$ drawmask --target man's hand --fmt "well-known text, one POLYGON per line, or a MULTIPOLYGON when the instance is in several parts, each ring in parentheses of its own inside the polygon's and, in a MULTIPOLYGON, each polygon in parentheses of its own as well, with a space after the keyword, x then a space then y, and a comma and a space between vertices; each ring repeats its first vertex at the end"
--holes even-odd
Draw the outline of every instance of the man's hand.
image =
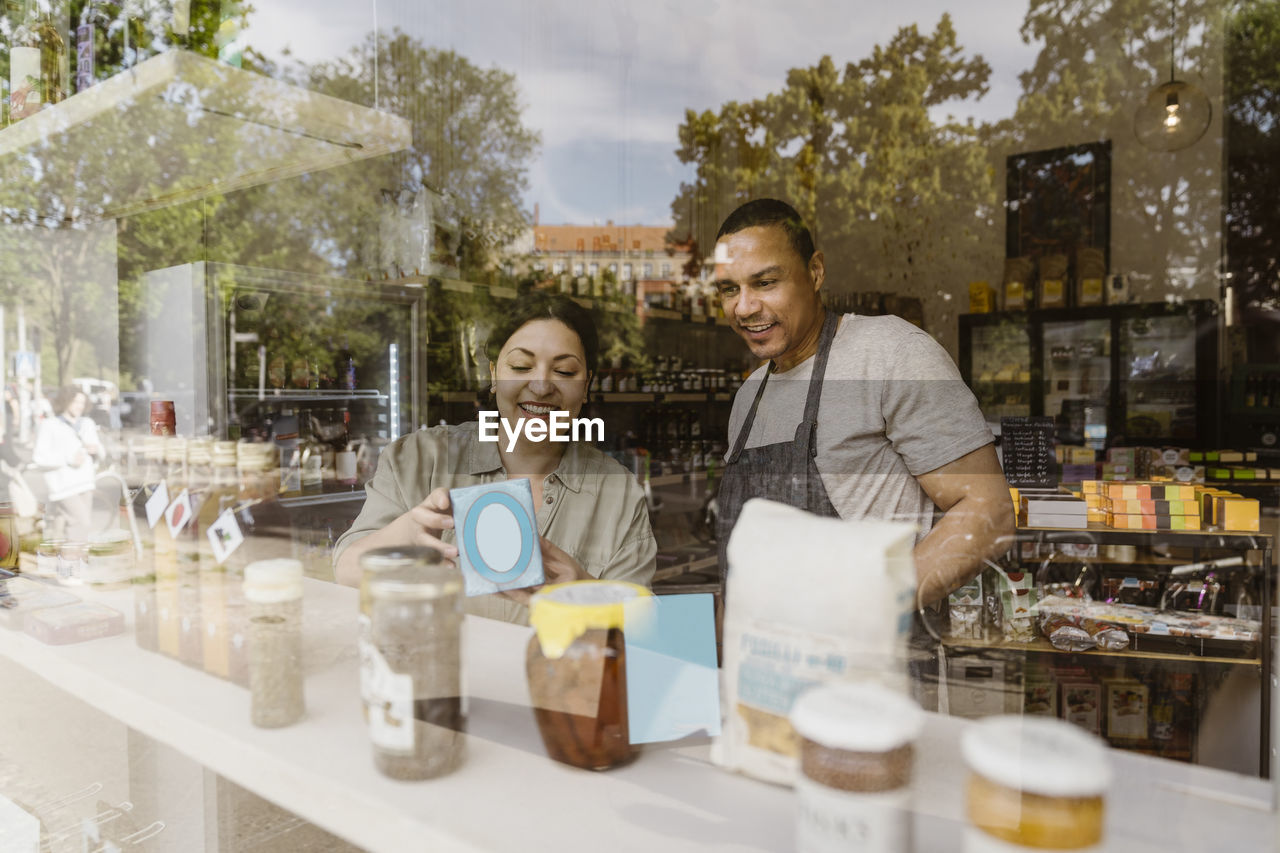
MULTIPOLYGON (((572 581, 594 579, 577 562, 572 556, 544 537, 540 537, 541 552, 545 579, 544 586, 572 581)), ((500 594, 527 607, 532 596, 541 590, 542 586, 505 591, 500 594)))

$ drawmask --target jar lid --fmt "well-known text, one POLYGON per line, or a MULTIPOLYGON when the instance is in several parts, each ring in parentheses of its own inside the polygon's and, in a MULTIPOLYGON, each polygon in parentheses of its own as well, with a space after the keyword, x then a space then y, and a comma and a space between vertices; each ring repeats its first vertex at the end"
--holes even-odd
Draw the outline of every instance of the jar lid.
POLYGON ((420 601, 458 595, 462 590, 462 577, 458 571, 442 563, 428 564, 418 562, 412 564, 396 566, 379 572, 369 581, 369 594, 372 600, 420 601))
POLYGON ((165 400, 152 400, 150 403, 150 412, 154 415, 172 415, 174 412, 174 402, 165 400))
POLYGON ((156 435, 149 435, 144 437, 142 445, 144 457, 151 461, 162 461, 164 455, 165 437, 156 435))
POLYGON ((231 467, 235 466, 237 459, 237 442, 233 441, 220 441, 214 441, 212 452, 212 464, 218 467, 231 467))
POLYGON ((240 468, 246 470, 260 471, 267 470, 277 467, 279 459, 278 452, 274 444, 265 442, 240 441, 237 446, 237 461, 240 468))
POLYGON ((914 742, 924 728, 924 713, 916 702, 904 695, 878 683, 833 682, 815 687, 803 693, 793 705, 790 717, 793 728, 804 738, 830 748, 869 753, 886 752, 914 742))
POLYGON ((1071 723, 1051 718, 1015 715, 1000 715, 986 718, 970 726, 961 737, 961 752, 970 770, 996 784, 1015 790, 1051 797, 1090 797, 1103 795, 1110 783, 1111 773, 1106 746, 1102 742, 1071 723))
POLYGON ((177 436, 168 436, 164 438, 164 460, 167 462, 184 462, 186 458, 187 443, 185 438, 177 436))
POLYGON ((651 592, 643 586, 620 581, 583 580, 547 586, 533 596, 530 605, 529 623, 535 630, 544 655, 550 658, 560 658, 577 637, 589 630, 617 628, 624 629, 624 617, 627 601, 651 599, 651 592))
POLYGON ((303 594, 303 567, 300 560, 285 558, 279 558, 252 562, 245 567, 243 587, 246 600, 258 603, 276 603, 301 598, 303 594))
POLYGON ((91 549, 98 548, 112 548, 116 546, 130 542, 132 538, 130 533, 122 529, 117 528, 90 535, 88 542, 91 549))
POLYGON ((211 463, 213 444, 212 440, 207 438, 194 438, 188 441, 187 447, 188 461, 193 465, 208 465, 211 463))
POLYGON ((367 550, 360 557, 359 562, 362 569, 377 572, 393 569, 421 565, 433 565, 441 562, 441 554, 435 549, 423 546, 390 546, 367 550))

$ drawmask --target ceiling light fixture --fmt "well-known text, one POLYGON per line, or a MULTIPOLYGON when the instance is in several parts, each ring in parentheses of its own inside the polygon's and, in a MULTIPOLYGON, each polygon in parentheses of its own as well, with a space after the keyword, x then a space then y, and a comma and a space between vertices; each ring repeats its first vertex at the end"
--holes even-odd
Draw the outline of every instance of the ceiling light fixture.
POLYGON ((1171 5, 1170 79, 1152 90, 1147 96, 1145 102, 1135 113, 1134 129, 1137 139, 1144 147, 1156 151, 1172 152, 1188 147, 1200 139, 1208 128, 1212 117, 1211 103, 1202 89, 1190 83, 1177 79, 1175 59, 1176 55, 1176 0, 1171 5))

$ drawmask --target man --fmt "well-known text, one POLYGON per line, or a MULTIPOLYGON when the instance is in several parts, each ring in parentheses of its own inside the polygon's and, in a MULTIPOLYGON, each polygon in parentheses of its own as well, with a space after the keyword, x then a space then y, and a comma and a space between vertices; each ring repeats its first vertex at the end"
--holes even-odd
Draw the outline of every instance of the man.
POLYGON ((735 396, 729 426, 729 450, 719 496, 719 537, 723 573, 727 540, 744 502, 751 497, 769 497, 827 516, 909 520, 922 529, 914 553, 922 604, 938 601, 980 571, 983 559, 1002 553, 1012 543, 1013 519, 1010 497, 985 421, 949 356, 930 336, 898 317, 838 316, 823 309, 820 292, 825 280, 824 258, 797 212, 783 201, 760 199, 742 205, 726 219, 717 236, 714 279, 727 315, 753 355, 768 363, 753 373, 735 396), (944 514, 934 525, 935 507, 944 514))

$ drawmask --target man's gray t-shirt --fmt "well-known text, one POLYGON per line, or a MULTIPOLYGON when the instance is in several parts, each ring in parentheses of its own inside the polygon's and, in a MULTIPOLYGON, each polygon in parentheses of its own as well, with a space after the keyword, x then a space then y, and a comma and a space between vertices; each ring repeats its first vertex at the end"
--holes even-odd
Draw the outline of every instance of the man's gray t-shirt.
MULTIPOLYGON (((875 518, 908 521, 918 524, 921 536, 931 528, 935 506, 915 479, 994 441, 971 390, 966 387, 949 355, 930 335, 896 316, 864 316, 847 314, 842 317, 831 347, 819 408, 816 464, 831 502, 843 519, 875 518)), ((810 358, 792 369, 769 377, 746 447, 793 441, 802 416, 814 359, 810 358)), ((767 367, 754 371, 735 396, 728 429, 730 451, 734 445, 767 367)))

